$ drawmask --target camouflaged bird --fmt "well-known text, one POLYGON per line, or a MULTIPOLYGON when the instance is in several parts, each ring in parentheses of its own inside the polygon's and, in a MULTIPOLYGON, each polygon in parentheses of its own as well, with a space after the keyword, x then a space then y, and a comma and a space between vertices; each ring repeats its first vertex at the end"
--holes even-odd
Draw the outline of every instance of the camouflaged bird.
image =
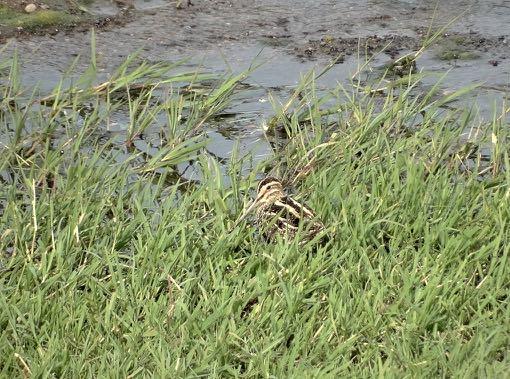
POLYGON ((300 244, 304 244, 323 232, 325 228, 323 223, 318 219, 312 209, 287 195, 280 180, 274 177, 266 177, 259 182, 256 198, 244 212, 236 224, 245 218, 252 210, 256 209, 256 222, 260 231, 267 241, 273 241, 277 235, 281 235, 285 239, 290 240, 295 238, 299 229, 300 244))

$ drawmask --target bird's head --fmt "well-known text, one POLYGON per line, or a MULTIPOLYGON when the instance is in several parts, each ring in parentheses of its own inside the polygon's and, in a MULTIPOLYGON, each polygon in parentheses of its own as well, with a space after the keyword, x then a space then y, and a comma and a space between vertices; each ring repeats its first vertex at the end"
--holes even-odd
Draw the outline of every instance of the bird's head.
POLYGON ((277 178, 271 177, 266 177, 259 182, 258 187, 257 195, 255 203, 262 204, 274 203, 274 202, 283 198, 285 194, 282 183, 277 178))

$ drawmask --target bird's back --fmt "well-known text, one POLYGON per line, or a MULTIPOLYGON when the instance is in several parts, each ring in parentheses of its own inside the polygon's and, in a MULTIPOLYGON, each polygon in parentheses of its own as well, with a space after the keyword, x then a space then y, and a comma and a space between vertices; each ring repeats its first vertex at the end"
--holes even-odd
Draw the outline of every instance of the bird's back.
POLYGON ((286 239, 293 239, 301 226, 302 232, 301 239, 303 243, 310 240, 325 229, 322 222, 317 219, 314 212, 307 206, 295 200, 289 196, 284 197, 272 203, 266 204, 262 204, 257 211, 257 219, 259 226, 265 238, 272 241, 278 233, 286 239))

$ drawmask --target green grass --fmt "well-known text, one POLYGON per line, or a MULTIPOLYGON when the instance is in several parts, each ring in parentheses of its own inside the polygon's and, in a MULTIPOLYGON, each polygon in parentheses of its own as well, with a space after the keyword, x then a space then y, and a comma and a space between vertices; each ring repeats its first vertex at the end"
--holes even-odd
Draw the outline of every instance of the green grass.
POLYGON ((63 27, 69 26, 79 21, 78 17, 69 14, 63 11, 51 10, 38 10, 34 13, 28 14, 20 11, 16 11, 5 6, 0 5, 0 26, 15 28, 20 27, 27 31, 34 31, 45 28, 58 26, 63 27))
POLYGON ((470 111, 446 111, 441 107, 463 93, 441 98, 429 93, 416 99, 410 91, 420 85, 412 80, 381 98, 378 92, 334 91, 326 98, 317 95, 310 75, 285 106, 275 111, 292 139, 245 178, 239 174, 242 161, 234 156, 226 168, 231 185, 227 186, 218 162, 203 149, 207 140, 202 126, 224 108, 242 75, 223 79, 205 95, 191 97, 177 87, 201 79, 191 74, 171 74, 173 67, 126 62, 106 84, 93 87, 94 65, 71 92, 60 86, 44 100, 20 86, 14 57, 8 83, 3 83, 1 108, 0 201, 0 376, 67 377, 341 377, 504 377, 510 368, 509 248, 510 190, 508 126, 503 112, 481 126, 470 111), (315 209, 329 229, 330 239, 326 246, 299 246, 295 243, 265 244, 248 223, 230 230, 248 200, 255 176, 267 168, 288 180, 311 166, 311 171, 295 183, 295 190, 315 209), (113 113, 123 109, 131 116, 124 135, 109 138, 105 130, 113 113), (133 141, 154 128, 164 137, 155 154, 139 151, 133 141), (190 183, 178 177, 175 164, 195 158, 204 180, 190 183), (460 135, 471 127, 486 131, 467 144, 460 135), (165 96, 157 96, 165 83, 174 86, 165 96), (324 113, 320 105, 326 102, 337 104, 324 113), (166 116, 163 125, 156 122, 158 114, 166 116), (481 153, 484 147, 491 149, 490 158, 481 153))

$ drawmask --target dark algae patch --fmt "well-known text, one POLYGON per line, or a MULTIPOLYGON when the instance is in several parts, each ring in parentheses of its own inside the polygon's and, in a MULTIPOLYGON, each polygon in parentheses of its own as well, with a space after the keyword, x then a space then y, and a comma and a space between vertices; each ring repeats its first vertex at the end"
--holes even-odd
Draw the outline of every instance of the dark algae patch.
POLYGON ((407 55, 392 61, 385 65, 388 74, 395 76, 402 77, 409 74, 413 74, 417 72, 417 66, 415 57, 412 55, 407 55))
MULTIPOLYGON (((0 0, 0 42, 5 38, 16 36, 35 34, 55 33, 61 30, 67 30, 83 26, 87 29, 91 26, 101 26, 113 20, 110 18, 92 15, 87 9, 87 4, 83 5, 77 2, 73 2, 58 0, 48 1, 43 3, 37 2, 26 2, 22 3, 11 0, 0 0), (30 4, 35 8, 30 11, 24 9, 30 4)), ((118 16, 124 16, 121 12, 118 16)))
POLYGON ((494 45, 494 43, 488 39, 480 36, 464 35, 457 35, 451 36, 447 35, 442 41, 438 42, 437 51, 436 55, 439 60, 472 60, 480 57, 480 52, 476 50, 486 51, 490 45, 494 45))
MULTIPOLYGON (((374 35, 362 38, 354 37, 347 38, 341 37, 334 37, 330 35, 325 35, 319 40, 310 40, 304 44, 295 48, 294 50, 297 56, 303 58, 307 57, 310 58, 319 57, 325 55, 335 57, 349 56, 361 52, 365 52, 370 54, 374 54, 380 52, 384 52, 393 57, 397 56, 399 52, 405 49, 415 49, 419 47, 419 42, 414 38, 408 36, 392 35, 383 35, 385 36, 374 35)), ((339 63, 342 63, 341 57, 339 63)))
POLYGON ((28 14, 14 10, 4 6, 0 7, 0 15, 1 25, 6 28, 14 28, 18 30, 34 31, 49 27, 60 26, 71 26, 78 21, 78 17, 67 13, 63 11, 49 10, 41 10, 28 14))
POLYGON ((454 48, 445 47, 438 52, 437 57, 438 59, 443 60, 451 61, 452 60, 471 60, 476 59, 480 57, 476 52, 464 50, 453 47, 454 48))
MULTIPOLYGON (((340 57, 339 63, 343 63, 342 57, 348 56, 360 53, 370 55, 383 52, 393 58, 398 57, 403 50, 416 50, 425 44, 432 34, 423 30, 417 30, 416 36, 410 36, 393 34, 385 35, 373 35, 365 37, 337 37, 330 35, 325 35, 318 39, 312 39, 294 48, 294 53, 301 58, 318 58, 322 56, 340 57)), ((444 60, 453 60, 458 59, 465 60, 478 59, 484 52, 499 51, 503 54, 509 48, 508 39, 505 35, 493 37, 481 35, 477 33, 445 33, 436 36, 434 46, 437 58, 444 60)))

